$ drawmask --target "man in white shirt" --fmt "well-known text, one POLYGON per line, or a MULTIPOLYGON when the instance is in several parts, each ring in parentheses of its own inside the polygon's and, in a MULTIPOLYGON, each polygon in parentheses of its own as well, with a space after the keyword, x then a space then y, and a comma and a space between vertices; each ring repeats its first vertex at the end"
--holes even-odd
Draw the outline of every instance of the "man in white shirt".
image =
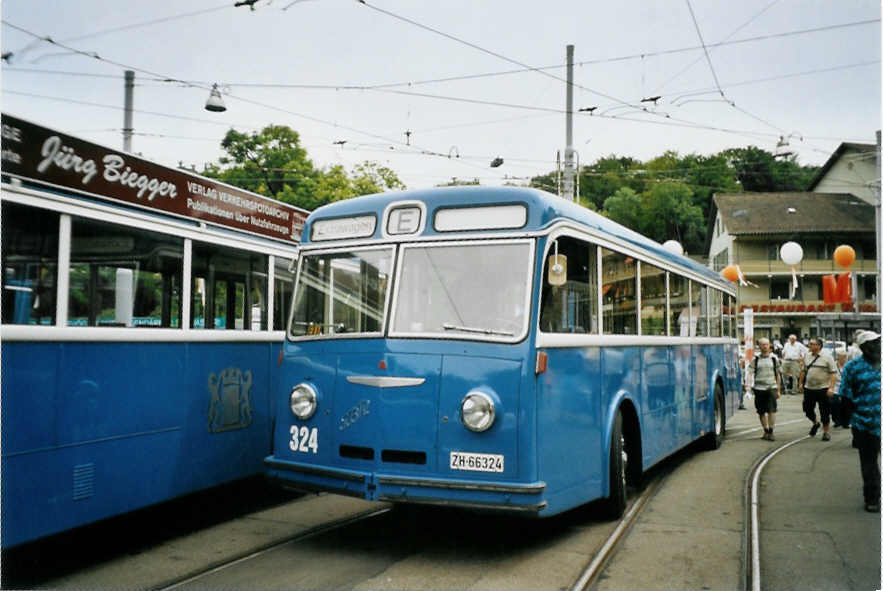
POLYGON ((798 341, 795 334, 790 334, 787 342, 783 345, 782 355, 783 359, 782 368, 785 384, 786 393, 790 395, 795 395, 797 388, 797 382, 803 368, 804 358, 808 352, 808 348, 798 341))

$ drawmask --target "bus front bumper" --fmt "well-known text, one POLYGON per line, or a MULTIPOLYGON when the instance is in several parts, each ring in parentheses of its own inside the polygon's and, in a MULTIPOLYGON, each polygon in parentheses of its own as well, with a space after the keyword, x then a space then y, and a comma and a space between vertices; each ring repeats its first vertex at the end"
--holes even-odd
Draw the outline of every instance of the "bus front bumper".
POLYGON ((483 510, 537 514, 547 507, 547 503, 543 497, 547 485, 543 481, 529 483, 495 482, 409 476, 332 468, 283 460, 270 456, 264 459, 268 477, 284 485, 301 490, 324 491, 378 501, 417 503, 458 507, 483 510))

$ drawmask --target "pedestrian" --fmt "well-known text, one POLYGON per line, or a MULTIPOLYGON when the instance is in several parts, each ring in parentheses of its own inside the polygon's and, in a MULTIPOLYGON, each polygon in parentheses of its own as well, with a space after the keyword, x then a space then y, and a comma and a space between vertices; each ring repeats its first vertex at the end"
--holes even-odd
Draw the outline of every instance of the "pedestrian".
POLYGON ((798 341, 796 334, 790 334, 787 341, 784 345, 782 351, 783 360, 782 367, 782 371, 786 379, 785 386, 785 390, 787 394, 791 395, 795 394, 797 382, 799 376, 802 369, 803 360, 807 352, 806 347, 798 341))
POLYGON ((781 396, 782 386, 782 378, 778 359, 772 354, 770 341, 766 338, 759 338, 758 343, 760 351, 749 364, 749 373, 753 381, 753 391, 755 408, 764 431, 762 439, 770 441, 775 441, 774 433, 775 417, 777 410, 777 399, 781 396))
POLYGON ((860 349, 856 342, 858 335, 865 331, 862 329, 856 329, 853 334, 852 343, 847 347, 848 361, 861 356, 862 354, 860 349))
POLYGON ((844 404, 839 393, 842 379, 842 371, 844 366, 848 359, 848 353, 846 349, 842 348, 837 348, 834 353, 836 364, 836 378, 834 386, 834 395, 831 399, 831 410, 833 427, 849 428, 849 413, 847 409, 848 404, 844 404))
POLYGON ((853 411, 851 419, 852 431, 855 445, 858 449, 863 483, 863 492, 866 511, 879 513, 880 509, 880 475, 879 458, 881 441, 880 436, 881 390, 880 353, 880 335, 872 331, 864 331, 857 336, 855 341, 862 352, 862 356, 851 360, 844 366, 840 392, 841 396, 852 403, 853 411))
POLYGON ((772 342, 772 351, 777 357, 781 357, 783 347, 778 335, 776 335, 772 342))
POLYGON ((835 393, 834 387, 837 375, 836 363, 832 357, 822 350, 822 343, 820 338, 814 337, 809 340, 809 351, 804 358, 804 369, 800 376, 798 388, 803 394, 803 411, 812 424, 809 435, 814 438, 821 424, 816 420, 815 408, 818 404, 823 432, 822 441, 830 441, 830 399, 835 393))

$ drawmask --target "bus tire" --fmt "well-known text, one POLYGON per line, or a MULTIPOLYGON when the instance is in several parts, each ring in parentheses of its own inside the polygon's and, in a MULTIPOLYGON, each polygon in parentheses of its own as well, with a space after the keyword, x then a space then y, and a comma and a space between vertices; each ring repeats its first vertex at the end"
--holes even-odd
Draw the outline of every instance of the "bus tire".
POLYGON ((611 434, 609 461, 609 496, 603 500, 603 514, 610 519, 619 519, 625 511, 627 496, 627 483, 628 461, 623 433, 623 417, 621 411, 617 411, 611 434))
POLYGON ((714 390, 714 410, 712 430, 705 436, 704 443, 705 450, 715 450, 721 447, 725 433, 724 397, 721 385, 717 383, 714 390))

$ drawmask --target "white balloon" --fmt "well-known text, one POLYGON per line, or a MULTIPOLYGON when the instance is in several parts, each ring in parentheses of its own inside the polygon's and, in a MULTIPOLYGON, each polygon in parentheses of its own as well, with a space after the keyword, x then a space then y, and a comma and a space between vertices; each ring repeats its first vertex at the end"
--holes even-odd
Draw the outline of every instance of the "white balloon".
POLYGON ((683 255, 683 247, 678 241, 674 240, 668 240, 662 244, 663 248, 667 251, 674 254, 679 255, 683 255))
POLYGON ((794 266, 800 263, 803 257, 803 250, 801 246, 795 242, 790 241, 783 244, 780 249, 780 257, 782 261, 788 265, 794 266))

